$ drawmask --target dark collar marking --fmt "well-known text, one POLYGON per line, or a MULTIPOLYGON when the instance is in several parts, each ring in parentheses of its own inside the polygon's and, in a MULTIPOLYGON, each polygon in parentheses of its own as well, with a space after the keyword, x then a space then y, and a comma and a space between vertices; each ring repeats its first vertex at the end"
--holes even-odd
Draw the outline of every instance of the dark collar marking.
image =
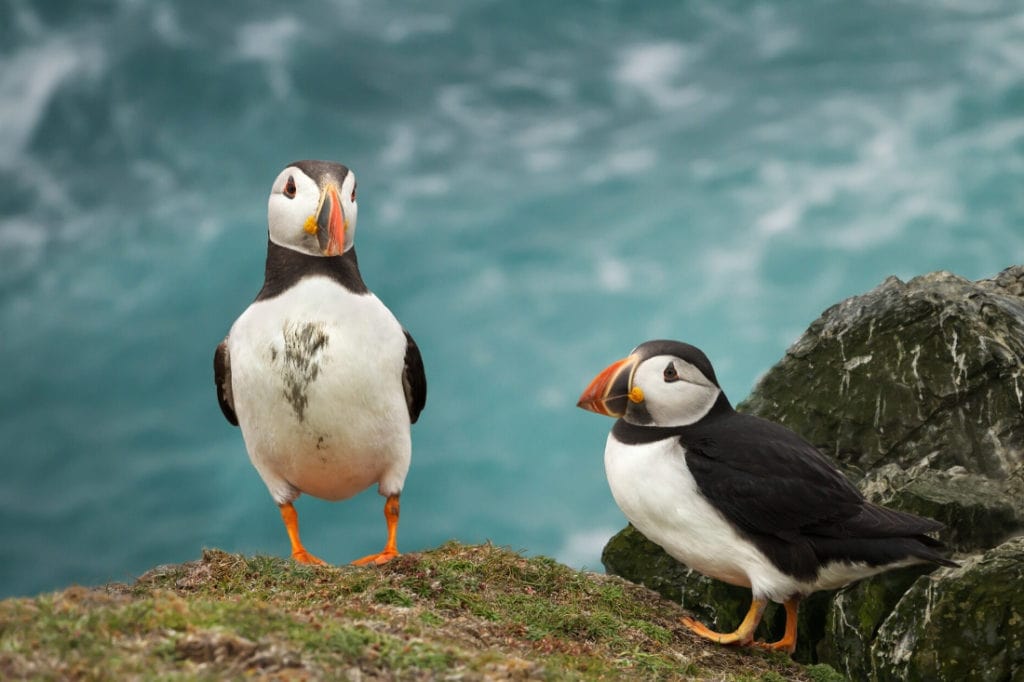
POLYGON ((694 432, 695 428, 699 425, 705 426, 722 417, 735 413, 724 392, 720 392, 717 400, 707 414, 697 423, 685 426, 673 426, 665 427, 649 425, 640 425, 629 422, 621 418, 616 421, 611 431, 618 442, 629 445, 650 443, 673 437, 682 437, 694 432))
POLYGON ((264 285, 255 300, 259 301, 274 298, 293 286, 305 277, 318 275, 330 278, 355 294, 368 294, 369 290, 363 281, 359 272, 355 248, 351 249, 342 255, 333 257, 322 257, 307 255, 278 245, 268 239, 268 245, 264 285))

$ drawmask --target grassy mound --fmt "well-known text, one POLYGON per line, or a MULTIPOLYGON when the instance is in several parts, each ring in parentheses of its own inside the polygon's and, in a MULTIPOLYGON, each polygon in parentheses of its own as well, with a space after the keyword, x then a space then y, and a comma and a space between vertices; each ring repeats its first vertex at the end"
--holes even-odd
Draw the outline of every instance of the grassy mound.
POLYGON ((170 679, 476 679, 687 679, 732 681, 836 679, 830 668, 803 668, 782 656, 710 645, 692 636, 678 622, 684 610, 649 590, 614 577, 577 571, 544 557, 528 558, 494 545, 469 546, 451 542, 435 550, 401 556, 381 568, 305 567, 284 559, 234 555, 215 550, 205 551, 201 560, 150 570, 133 585, 115 584, 97 588, 73 587, 62 592, 0 602, 0 679, 119 679, 135 677, 170 679))

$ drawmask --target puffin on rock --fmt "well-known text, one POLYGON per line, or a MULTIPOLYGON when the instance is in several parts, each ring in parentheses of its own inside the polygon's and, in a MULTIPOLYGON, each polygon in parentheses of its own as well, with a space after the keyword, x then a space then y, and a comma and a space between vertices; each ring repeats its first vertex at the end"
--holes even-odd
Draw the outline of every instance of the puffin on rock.
POLYGON ((697 347, 677 341, 659 340, 640 344, 629 356, 604 369, 583 392, 577 406, 597 413, 618 418, 607 439, 604 467, 614 499, 634 527, 674 558, 704 575, 752 590, 752 605, 740 625, 732 633, 719 633, 688 617, 682 623, 697 635, 722 644, 752 645, 794 653, 799 600, 815 591, 833 589, 889 569, 924 562, 957 566, 941 554, 942 543, 924 534, 941 529, 940 522, 871 504, 815 447, 782 425, 735 411, 719 385, 710 361, 697 347), (753 638, 768 600, 784 604, 786 615, 785 636, 773 643, 755 642, 753 638))
POLYGON ((268 202, 268 242, 264 285, 253 302, 238 318, 216 350, 214 362, 216 388, 220 406, 229 423, 239 426, 250 458, 280 510, 291 544, 291 557, 301 563, 324 564, 302 545, 293 501, 302 493, 329 500, 347 499, 375 483, 386 502, 387 541, 383 551, 360 559, 355 564, 383 563, 398 555, 396 540, 400 496, 411 459, 411 430, 426 402, 426 381, 420 352, 415 342, 386 306, 366 287, 360 274, 353 244, 357 218, 356 177, 346 166, 331 162, 306 160, 290 164, 275 179, 268 202))

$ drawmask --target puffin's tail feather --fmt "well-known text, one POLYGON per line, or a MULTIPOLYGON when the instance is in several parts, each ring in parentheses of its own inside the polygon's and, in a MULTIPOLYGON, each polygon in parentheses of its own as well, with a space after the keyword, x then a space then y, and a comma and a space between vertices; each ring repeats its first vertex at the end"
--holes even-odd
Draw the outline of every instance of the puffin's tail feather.
POLYGON ((858 538, 846 538, 810 537, 809 541, 821 564, 826 564, 833 560, 854 563, 864 562, 870 566, 882 566, 904 562, 914 559, 950 567, 960 566, 942 553, 944 546, 941 542, 927 536, 920 535, 908 537, 858 538))
POLYGON ((813 526, 803 528, 804 533, 837 538, 889 538, 918 536, 937 531, 943 528, 944 524, 935 520, 865 502, 856 513, 842 520, 830 520, 819 527, 813 526))
POLYGON ((935 520, 865 502, 857 514, 829 526, 822 533, 808 528, 811 542, 820 558, 838 560, 863 561, 871 565, 882 565, 910 559, 917 559, 951 567, 960 566, 945 556, 944 552, 946 548, 943 542, 927 535, 943 528, 944 524, 935 520))

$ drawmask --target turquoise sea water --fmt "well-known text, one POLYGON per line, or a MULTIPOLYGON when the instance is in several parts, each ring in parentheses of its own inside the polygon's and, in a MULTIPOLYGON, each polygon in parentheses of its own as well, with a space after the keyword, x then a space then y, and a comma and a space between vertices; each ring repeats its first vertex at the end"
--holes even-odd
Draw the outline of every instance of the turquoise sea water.
MULTIPOLYGON (((408 552, 450 539, 496 542, 596 569, 601 544, 624 523, 604 482, 602 451, 610 421, 574 408, 578 395, 595 373, 642 341, 662 336, 687 340, 706 350, 735 403, 823 309, 894 274, 905 278, 941 268, 980 279, 1024 258, 1024 10, 1019 2, 990 0, 875 2, 380 2, 353 0, 299 2, 0 2, 0 594, 26 594, 67 585, 127 579, 156 564, 196 558, 203 547, 287 555, 288 543, 276 508, 247 459, 240 435, 217 410, 211 371, 213 349, 261 286, 269 183, 289 161, 304 158, 336 159, 356 169, 360 183, 359 255, 364 278, 420 342, 427 369, 430 398, 414 434, 413 463, 404 494, 398 546, 408 552)), ((339 505, 302 497, 297 504, 307 546, 328 561, 344 562, 382 547, 382 500, 372 491, 339 505)))

